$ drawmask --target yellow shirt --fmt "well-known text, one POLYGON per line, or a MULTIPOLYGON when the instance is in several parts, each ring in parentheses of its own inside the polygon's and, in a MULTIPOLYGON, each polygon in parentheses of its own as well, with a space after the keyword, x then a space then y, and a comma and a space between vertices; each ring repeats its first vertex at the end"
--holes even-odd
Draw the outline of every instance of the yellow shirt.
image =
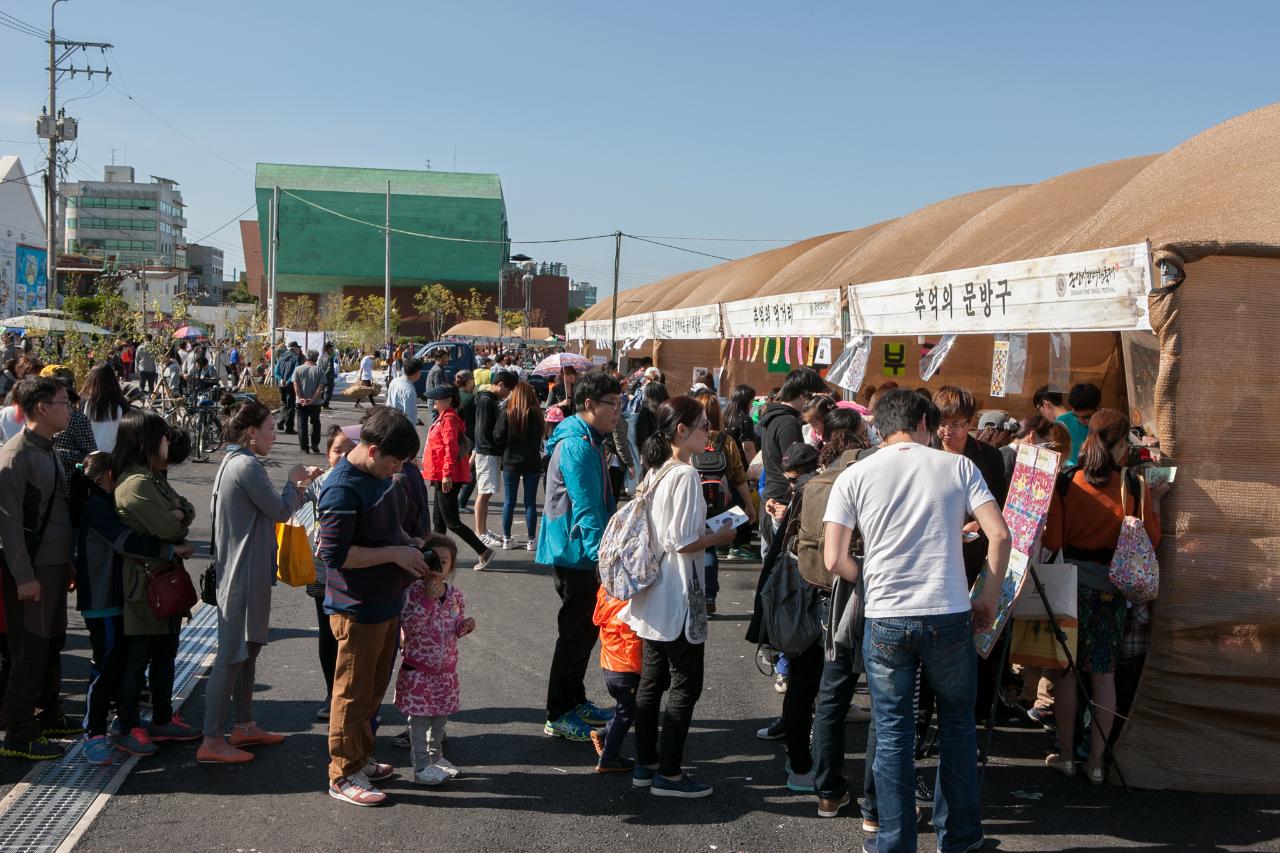
POLYGON ((482 367, 475 370, 473 376, 477 388, 491 383, 491 369, 482 367))

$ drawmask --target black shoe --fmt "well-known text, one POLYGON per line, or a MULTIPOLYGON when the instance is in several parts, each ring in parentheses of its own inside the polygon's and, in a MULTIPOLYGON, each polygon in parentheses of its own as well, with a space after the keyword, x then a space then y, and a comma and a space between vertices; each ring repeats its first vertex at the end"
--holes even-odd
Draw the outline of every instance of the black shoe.
POLYGON ((62 747, 52 743, 46 738, 42 736, 25 743, 14 743, 6 740, 0 747, 0 756, 15 758, 22 758, 36 761, 60 759, 64 754, 62 747))
POLYGON ((708 599, 705 603, 705 607, 707 615, 710 616, 716 614, 716 604, 714 600, 708 599))
POLYGON ((768 726, 757 730, 756 735, 758 739, 774 741, 784 739, 786 735, 785 725, 782 717, 778 717, 768 726))
POLYGON ((287 430, 283 433, 286 435, 296 435, 298 434, 296 430, 287 430))
POLYGON ((635 760, 628 757, 620 756, 611 759, 607 759, 602 756, 598 760, 595 770, 598 773, 629 772, 633 770, 635 765, 635 760))
POLYGON ((321 452, 320 448, 318 446, 312 448, 311 451, 314 454, 320 454, 321 452))
POLYGON ((922 774, 918 770, 915 775, 915 798, 917 807, 932 807, 934 800, 934 795, 933 791, 926 783, 922 774))
POLYGON ((85 731, 81 722, 63 713, 39 717, 37 721, 41 727, 42 734, 46 737, 58 737, 79 736, 85 731))

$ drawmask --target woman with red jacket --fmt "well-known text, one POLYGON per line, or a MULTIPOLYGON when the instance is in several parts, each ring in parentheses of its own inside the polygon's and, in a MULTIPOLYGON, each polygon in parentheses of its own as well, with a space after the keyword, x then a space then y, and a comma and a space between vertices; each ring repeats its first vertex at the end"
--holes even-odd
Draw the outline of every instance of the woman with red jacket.
POLYGON ((433 529, 438 532, 447 529, 473 549, 480 557, 474 568, 478 571, 485 570, 493 558, 495 552, 484 545, 472 530, 461 522, 459 511, 457 485, 470 482, 470 461, 472 446, 457 410, 460 404, 460 394, 453 384, 443 384, 429 390, 426 395, 433 403, 437 415, 429 430, 422 468, 424 477, 434 490, 433 513, 433 529))

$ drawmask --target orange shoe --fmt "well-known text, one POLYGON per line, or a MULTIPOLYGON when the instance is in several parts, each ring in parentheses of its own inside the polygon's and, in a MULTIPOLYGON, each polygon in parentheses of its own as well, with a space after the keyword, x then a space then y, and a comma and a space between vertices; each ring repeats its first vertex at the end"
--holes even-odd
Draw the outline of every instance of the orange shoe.
POLYGON ((275 745, 283 742, 284 736, 280 734, 264 731, 254 723, 236 726, 228 739, 229 744, 233 747, 239 747, 255 745, 275 745))
POLYGON ((212 745, 204 743, 197 749, 196 757, 197 763, 216 764, 241 764, 251 762, 255 756, 251 753, 237 748, 220 739, 212 745))

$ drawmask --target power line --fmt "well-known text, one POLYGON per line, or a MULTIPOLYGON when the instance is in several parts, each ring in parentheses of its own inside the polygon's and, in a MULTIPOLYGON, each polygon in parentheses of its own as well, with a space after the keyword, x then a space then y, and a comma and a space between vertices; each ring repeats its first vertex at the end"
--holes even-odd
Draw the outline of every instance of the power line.
POLYGON ((735 259, 698 251, 670 244, 651 239, 623 233, 623 236, 643 242, 661 246, 672 249, 693 254, 725 261, 730 261, 735 259))
POLYGON ((210 237, 239 220, 243 216, 257 206, 256 200, 244 210, 223 224, 197 239, 189 240, 190 242, 199 244, 206 240, 210 237))
MULTIPOLYGON (((0 180, 0 184, 15 182, 19 182, 26 183, 24 179, 44 174, 45 169, 39 170, 15 177, 2 180, 0 180)), ((28 186, 36 188, 41 188, 41 185, 25 184, 28 186)))
POLYGON ((452 237, 428 234, 393 228, 387 229, 384 224, 365 221, 325 207, 282 188, 279 192, 314 208, 346 220, 372 228, 378 231, 390 230, 391 232, 403 235, 443 241, 476 244, 502 245, 511 244, 531 245, 587 241, 614 237, 613 233, 607 234, 545 240, 515 240, 503 241, 452 237))
POLYGON ((791 243, 800 242, 796 239, 790 238, 769 239, 765 238, 731 238, 709 237, 677 237, 653 235, 623 235, 639 239, 685 241, 718 242, 765 243, 791 243))
POLYGON ((250 171, 215 151, 185 132, 139 101, 125 90, 118 87, 108 81, 108 86, 122 95, 173 131, 214 157, 247 175, 253 175, 250 171))
POLYGON ((5 26, 18 32, 43 39, 48 39, 48 33, 8 13, 0 11, 0 25, 5 26))

